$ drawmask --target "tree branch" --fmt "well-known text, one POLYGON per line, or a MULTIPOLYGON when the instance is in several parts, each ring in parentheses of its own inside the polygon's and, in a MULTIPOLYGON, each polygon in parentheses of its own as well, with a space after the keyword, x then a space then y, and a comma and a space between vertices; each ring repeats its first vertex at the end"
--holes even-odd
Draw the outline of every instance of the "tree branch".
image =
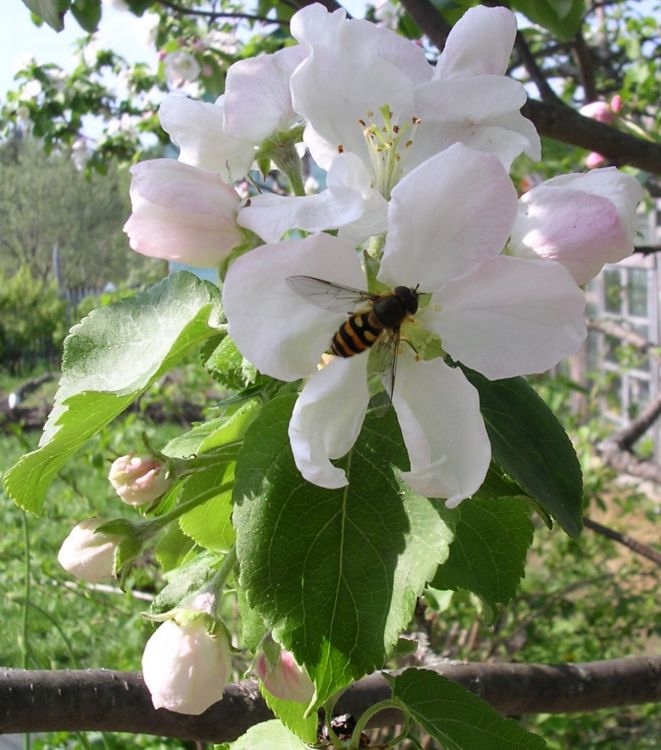
POLYGON ((183 15, 187 15, 212 19, 225 18, 231 19, 252 20, 259 21, 265 23, 284 25, 289 26, 289 20, 281 20, 253 14, 240 12, 216 11, 211 11, 189 8, 178 4, 169 0, 156 0, 159 4, 174 11, 183 15))
POLYGON ((611 436, 607 442, 612 444, 620 450, 631 452, 636 441, 654 424, 661 414, 661 396, 657 396, 657 398, 649 402, 639 416, 628 425, 611 436))
POLYGON ((661 553, 635 539, 628 535, 620 533, 613 529, 585 517, 583 520, 585 527, 622 545, 627 547, 637 554, 644 557, 661 566, 661 553))
POLYGON ((451 25, 444 18, 430 0, 400 0, 403 6, 434 45, 442 52, 446 39, 451 30, 451 25))
MULTIPOLYGON (((104 670, 30 671, 0 669, 0 732, 101 731, 142 733, 219 743, 236 739, 252 725, 272 718, 253 680, 228 686, 223 699, 199 716, 188 716, 154 708, 140 674, 104 670)), ((661 699, 661 657, 632 657, 608 661, 559 665, 500 663, 437 663, 435 670, 482 697, 505 715, 584 712, 604 708, 645 703, 661 699)), ((359 681, 345 692, 338 703, 337 710, 358 716, 370 706, 390 696, 390 688, 383 675, 376 673, 359 681)), ((402 719, 397 712, 380 712, 373 726, 390 726, 402 719)))
POLYGON ((582 86, 584 90, 584 98, 586 103, 597 100, 599 96, 596 88, 593 63, 591 53, 580 30, 579 29, 572 43, 572 51, 577 64, 582 86))
POLYGON ((591 319, 586 322, 589 329, 615 337, 632 346, 638 350, 654 359, 659 359, 661 355, 656 352, 656 346, 648 339, 625 326, 611 319, 605 319, 599 320, 591 319))
POLYGON ((531 79, 535 83, 542 100, 549 102, 559 102, 558 98, 548 82, 544 73, 538 65, 522 33, 517 31, 515 42, 515 47, 523 64, 531 79))
POLYGON ((627 164, 655 174, 661 174, 661 144, 654 143, 637 138, 610 126, 583 116, 563 103, 554 104, 529 99, 522 109, 522 113, 532 121, 540 134, 565 143, 600 153, 614 164, 619 166, 627 164))

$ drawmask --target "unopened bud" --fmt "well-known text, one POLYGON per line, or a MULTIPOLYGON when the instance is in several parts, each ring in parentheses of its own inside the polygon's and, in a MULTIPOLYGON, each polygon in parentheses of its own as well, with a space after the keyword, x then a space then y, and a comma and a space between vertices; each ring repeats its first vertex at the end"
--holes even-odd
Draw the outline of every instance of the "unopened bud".
POLYGON ((182 714, 199 715, 221 699, 230 674, 231 666, 230 644, 225 630, 219 627, 214 635, 208 631, 204 617, 199 617, 181 625, 173 620, 164 621, 147 642, 142 659, 142 675, 151 695, 154 708, 163 708, 182 714))
POLYGON ((120 498, 129 505, 138 506, 150 503, 164 494, 172 484, 171 479, 165 476, 165 467, 163 463, 151 455, 136 455, 128 454, 115 460, 111 467, 108 478, 120 498))
POLYGON ((115 551, 119 542, 119 537, 101 532, 96 532, 97 528, 108 522, 104 518, 91 518, 76 525, 61 545, 58 555, 58 561, 62 567, 77 578, 92 583, 98 583, 112 579, 115 551))
POLYGON ((308 704, 314 693, 314 685, 306 673, 296 662, 291 652, 281 649, 276 656, 263 650, 257 654, 254 665, 254 669, 267 691, 276 697, 285 700, 308 704))

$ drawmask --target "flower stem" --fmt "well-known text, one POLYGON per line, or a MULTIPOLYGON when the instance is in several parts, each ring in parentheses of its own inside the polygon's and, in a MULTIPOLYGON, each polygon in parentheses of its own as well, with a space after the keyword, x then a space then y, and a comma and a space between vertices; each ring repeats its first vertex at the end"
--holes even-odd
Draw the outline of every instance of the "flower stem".
POLYGON ((219 486, 211 488, 197 495, 173 509, 173 510, 159 517, 149 521, 147 525, 153 527, 154 531, 159 529, 191 510, 218 495, 228 490, 233 486, 233 482, 228 482, 219 486))
MULTIPOLYGON (((211 580, 208 585, 208 589, 215 592, 220 592, 224 587, 234 568, 237 559, 236 550, 236 543, 227 552, 220 567, 211 580)), ((222 603, 220 597, 216 598, 216 611, 222 603)), ((218 617, 217 611, 213 614, 218 617)))
POLYGON ((400 702, 393 699, 388 699, 379 702, 367 709, 360 717, 357 721, 351 739, 349 750, 359 750, 360 746, 360 737, 368 722, 374 715, 383 710, 395 708, 402 711, 403 708, 400 702))

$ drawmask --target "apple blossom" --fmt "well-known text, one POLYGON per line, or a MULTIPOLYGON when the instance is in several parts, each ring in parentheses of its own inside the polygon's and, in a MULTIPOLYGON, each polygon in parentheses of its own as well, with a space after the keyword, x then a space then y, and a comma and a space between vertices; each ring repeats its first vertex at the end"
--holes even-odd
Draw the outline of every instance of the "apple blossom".
POLYGON ((150 503, 164 494, 172 484, 172 480, 166 476, 166 469, 163 463, 151 455, 138 455, 128 454, 117 459, 113 462, 108 477, 110 482, 121 499, 129 505, 138 506, 150 503))
POLYGON ((343 9, 330 13, 318 3, 299 10, 291 19, 291 33, 309 53, 290 77, 294 109, 306 119, 304 140, 318 164, 327 170, 338 152, 355 152, 370 170, 374 188, 387 198, 400 177, 434 154, 457 142, 497 154, 506 166, 523 151, 539 159, 539 139, 533 125, 518 112, 527 97, 520 83, 504 77, 516 30, 515 18, 506 8, 471 8, 454 27, 435 69, 427 62, 423 49, 392 32, 363 20, 347 20, 343 9))
POLYGON ((298 114, 293 110, 290 89, 290 79, 293 72, 305 57, 306 51, 304 47, 298 46, 287 47, 273 54, 264 54, 236 62, 228 69, 225 88, 225 131, 228 136, 257 143, 277 133, 288 129, 300 119, 298 114))
POLYGON ((181 50, 169 53, 165 56, 164 63, 164 69, 166 78, 171 85, 178 88, 182 86, 187 82, 193 82, 198 78, 201 72, 200 64, 192 54, 181 50))
MULTIPOLYGON (((415 317, 402 325, 402 340, 424 330, 439 338, 444 352, 491 379, 542 372, 576 351, 585 337, 584 297, 560 264, 501 256, 517 212, 516 192, 497 157, 456 144, 426 161, 401 180, 393 190, 388 212, 388 233, 378 278, 383 285, 418 287, 424 301, 415 317)), ((367 353, 335 359, 317 372, 317 364, 347 313, 314 306, 287 284, 291 274, 307 275, 361 290, 367 284, 353 244, 324 234, 259 247, 235 261, 227 273, 223 297, 230 333, 244 355, 262 372, 285 381, 311 376, 299 396, 288 428, 296 465, 307 480, 326 488, 340 488, 348 483, 344 471, 330 462, 349 451, 359 433, 369 403, 367 353)), ((412 467, 402 476, 414 490, 432 497, 445 497, 451 506, 474 493, 482 483, 490 461, 490 445, 480 412, 478 394, 458 368, 447 365, 441 357, 423 360, 404 347, 399 359, 398 376, 392 399, 412 467)))
POLYGON ((314 693, 314 685, 306 673, 296 662, 292 653, 279 647, 274 641, 270 640, 262 646, 256 656, 254 664, 254 670, 268 692, 283 700, 309 703, 314 693))
POLYGON ((162 708, 182 714, 199 715, 221 699, 230 674, 231 666, 230 644, 225 629, 219 626, 214 633, 209 632, 208 618, 201 614, 197 616, 191 611, 186 611, 186 617, 179 616, 182 622, 177 622, 177 616, 162 623, 147 642, 142 659, 142 674, 155 708, 162 708))
POLYGON ((621 260, 633 252, 636 204, 642 199, 642 188, 636 179, 619 171, 614 167, 587 172, 562 175, 540 183, 522 196, 519 202, 519 211, 513 227, 508 252, 516 256, 554 260, 566 266, 578 284, 585 284, 599 272, 605 263, 613 263, 621 260))
POLYGON ((254 156, 254 144, 244 139, 234 139, 224 133, 224 102, 222 96, 214 103, 197 101, 181 95, 171 94, 161 103, 159 110, 159 119, 164 130, 169 134, 172 141, 180 150, 178 160, 183 163, 209 171, 219 173, 229 183, 245 175, 252 163, 254 156))
POLYGON ((145 255, 179 261, 202 267, 215 267, 236 247, 243 242, 243 234, 235 221, 240 201, 235 191, 214 173, 192 167, 171 159, 155 159, 139 163, 131 168, 132 179, 130 191, 133 212, 124 227, 133 249, 145 255))
POLYGON ((77 524, 63 542, 58 553, 58 561, 62 567, 77 578, 92 583, 98 583, 111 579, 113 574, 114 558, 119 540, 118 536, 96 531, 99 527, 107 523, 107 519, 91 518, 77 524))

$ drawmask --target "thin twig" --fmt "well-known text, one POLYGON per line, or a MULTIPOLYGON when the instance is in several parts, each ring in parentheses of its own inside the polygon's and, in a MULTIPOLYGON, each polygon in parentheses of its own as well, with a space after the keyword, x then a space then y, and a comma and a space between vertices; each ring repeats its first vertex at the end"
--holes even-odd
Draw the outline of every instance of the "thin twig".
POLYGON ((254 14, 239 12, 211 11, 188 8, 180 5, 170 0, 156 0, 159 4, 176 12, 181 14, 214 19, 223 18, 245 20, 252 20, 270 24, 276 24, 288 26, 290 21, 271 18, 254 14))
POLYGON ((626 534, 623 534, 588 518, 583 519, 585 527, 590 529, 597 533, 621 544, 625 546, 637 554, 661 566, 661 553, 626 534))
POLYGON ((515 47, 523 64, 530 77, 535 84, 543 101, 555 102, 559 101, 557 96, 549 84, 545 74, 539 66, 526 41, 524 36, 521 31, 517 31, 515 42, 515 47))
POLYGON ((584 91, 585 103, 596 101, 599 97, 595 81, 594 68, 592 58, 591 51, 587 45, 581 31, 579 29, 572 43, 572 50, 574 58, 578 67, 579 73, 584 91))

